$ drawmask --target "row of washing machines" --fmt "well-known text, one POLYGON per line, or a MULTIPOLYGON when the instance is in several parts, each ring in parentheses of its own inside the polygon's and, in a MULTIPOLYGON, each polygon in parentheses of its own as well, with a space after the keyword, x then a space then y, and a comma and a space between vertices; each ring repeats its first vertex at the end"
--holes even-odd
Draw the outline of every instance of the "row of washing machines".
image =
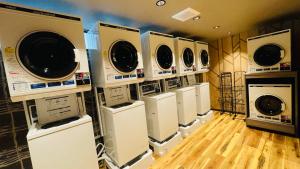
POLYGON ((211 115, 208 83, 196 84, 194 78, 194 74, 208 71, 209 59, 207 43, 197 42, 183 38, 174 38, 170 35, 154 32, 146 32, 141 37, 139 29, 98 22, 96 28, 88 33, 89 41, 95 44, 96 49, 86 50, 81 17, 72 16, 20 6, 12 4, 0 3, 0 39, 1 53, 10 96, 12 102, 23 102, 27 122, 29 129, 27 137, 32 163, 34 169, 80 169, 85 168, 94 169, 98 168, 98 160, 105 159, 111 168, 147 168, 153 161, 152 152, 149 148, 149 140, 156 154, 163 155, 181 139, 189 134, 199 126, 200 120, 204 121, 211 115), (100 125, 104 140, 101 151, 97 155, 96 150, 92 119, 87 115, 83 92, 92 90, 93 83, 100 125), (152 83, 152 87, 147 87, 145 80, 152 83), (136 91, 137 98, 133 99, 132 91, 136 91), (133 84, 137 86, 135 90, 131 88, 133 84), (161 89, 154 87, 158 83, 161 89), (183 82, 186 77, 187 83, 183 82))
POLYGON ((193 86, 183 87, 177 88, 180 80, 175 78, 165 80, 168 88, 167 92, 161 92, 161 85, 160 81, 144 83, 139 84, 139 89, 142 94, 139 101, 130 99, 130 95, 127 87, 125 86, 104 89, 104 93, 109 96, 105 96, 106 103, 100 107, 100 113, 103 129, 105 152, 102 156, 106 161, 110 168, 126 167, 131 168, 147 168, 153 162, 152 156, 152 150, 156 156, 163 156, 173 148, 197 129, 203 124, 212 118, 212 112, 210 109, 209 83, 205 83, 197 84, 193 86), (115 100, 111 103, 110 96, 115 100))

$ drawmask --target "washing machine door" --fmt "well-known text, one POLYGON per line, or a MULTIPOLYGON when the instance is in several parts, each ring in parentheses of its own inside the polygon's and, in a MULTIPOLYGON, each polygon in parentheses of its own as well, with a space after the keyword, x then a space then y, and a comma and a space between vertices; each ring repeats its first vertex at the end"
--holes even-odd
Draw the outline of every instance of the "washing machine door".
POLYGON ((173 54, 171 49, 166 45, 162 45, 158 47, 156 54, 156 59, 159 66, 163 69, 167 69, 171 68, 173 61, 173 54))
POLYGON ((283 101, 279 98, 275 96, 271 95, 265 95, 258 97, 255 102, 255 106, 258 111, 263 114, 269 116, 275 116, 281 114, 284 110, 284 105, 285 105, 283 101))
POLYGON ((206 50, 202 50, 200 54, 200 59, 203 66, 208 66, 209 62, 209 56, 207 51, 206 50))
POLYGON ((75 60, 74 46, 69 40, 62 36, 56 33, 50 32, 35 32, 28 35, 21 40, 18 46, 18 53, 17 58, 20 63, 25 70, 34 76, 41 79, 46 80, 53 80, 64 79, 74 74, 77 69, 79 64, 75 60))
POLYGON ((189 68, 193 66, 194 60, 194 56, 193 52, 190 48, 186 48, 183 53, 183 59, 185 66, 189 68))
POLYGON ((138 64, 138 55, 137 50, 134 46, 134 45, 127 41, 118 41, 112 45, 110 52, 110 59, 112 64, 117 70, 118 71, 122 72, 127 73, 134 71, 137 68, 138 64))
POLYGON ((272 66, 280 62, 281 60, 284 56, 284 50, 279 46, 275 44, 268 44, 260 47, 256 50, 254 54, 253 59, 256 64, 260 66, 272 66))

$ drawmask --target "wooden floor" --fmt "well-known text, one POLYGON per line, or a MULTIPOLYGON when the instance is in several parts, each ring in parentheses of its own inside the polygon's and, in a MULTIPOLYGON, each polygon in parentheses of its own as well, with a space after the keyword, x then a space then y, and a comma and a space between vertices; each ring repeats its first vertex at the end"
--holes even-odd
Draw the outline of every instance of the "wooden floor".
MULTIPOLYGON (((230 169, 234 168, 239 169, 247 168, 252 169, 295 169, 300 169, 300 152, 299 139, 258 130, 247 128, 243 120, 234 120, 228 115, 219 115, 219 113, 215 113, 214 119, 201 127, 167 154, 161 158, 157 158, 151 169, 199 169, 203 168, 212 169, 216 168, 223 169, 230 169)), ((237 118, 243 118, 243 115, 237 118)))

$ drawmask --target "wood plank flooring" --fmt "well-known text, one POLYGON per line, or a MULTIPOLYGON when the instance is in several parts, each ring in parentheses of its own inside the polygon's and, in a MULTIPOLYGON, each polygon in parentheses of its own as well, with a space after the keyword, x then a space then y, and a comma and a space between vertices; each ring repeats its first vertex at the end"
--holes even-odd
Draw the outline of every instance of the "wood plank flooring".
POLYGON ((246 127, 245 121, 241 120, 244 116, 238 116, 239 119, 234 120, 228 115, 221 115, 216 111, 213 120, 201 127, 178 145, 167 154, 161 158, 157 157, 155 162, 149 169, 215 169, 241 169, 245 168, 252 169, 300 169, 300 148, 299 139, 281 135, 253 129, 246 127))

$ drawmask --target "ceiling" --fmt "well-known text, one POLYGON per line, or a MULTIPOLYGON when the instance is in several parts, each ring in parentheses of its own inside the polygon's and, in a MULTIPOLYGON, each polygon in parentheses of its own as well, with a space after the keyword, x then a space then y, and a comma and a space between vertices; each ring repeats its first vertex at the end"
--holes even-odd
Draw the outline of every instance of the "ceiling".
POLYGON ((229 31, 233 34, 245 31, 259 24, 298 13, 300 15, 300 0, 167 0, 166 6, 160 7, 155 6, 156 0, 49 0, 45 1, 35 0, 2 0, 4 1, 50 10, 72 14, 81 15, 86 29, 90 29, 93 24, 98 20, 112 23, 141 28, 142 31, 149 30, 159 31, 167 33, 171 33, 191 38, 207 39, 210 40, 227 36, 229 31), (183 22, 172 19, 172 16, 187 7, 190 7, 200 12, 201 19, 196 21, 190 20, 183 22), (220 29, 213 29, 214 26, 220 26, 220 29))
POLYGON ((120 16, 140 22, 143 25, 155 25, 166 28, 167 32, 181 32, 186 33, 190 36, 196 36, 208 39, 213 39, 226 36, 230 31, 232 34, 244 31, 264 22, 295 13, 300 11, 300 0, 165 0, 167 1, 166 5, 162 7, 155 6, 156 0, 65 0, 76 5, 90 9, 115 15, 120 16), (201 19, 197 21, 190 20, 185 22, 182 22, 172 19, 171 16, 184 9, 190 7, 200 12, 201 19), (213 29, 214 26, 222 26, 218 29, 213 29))

